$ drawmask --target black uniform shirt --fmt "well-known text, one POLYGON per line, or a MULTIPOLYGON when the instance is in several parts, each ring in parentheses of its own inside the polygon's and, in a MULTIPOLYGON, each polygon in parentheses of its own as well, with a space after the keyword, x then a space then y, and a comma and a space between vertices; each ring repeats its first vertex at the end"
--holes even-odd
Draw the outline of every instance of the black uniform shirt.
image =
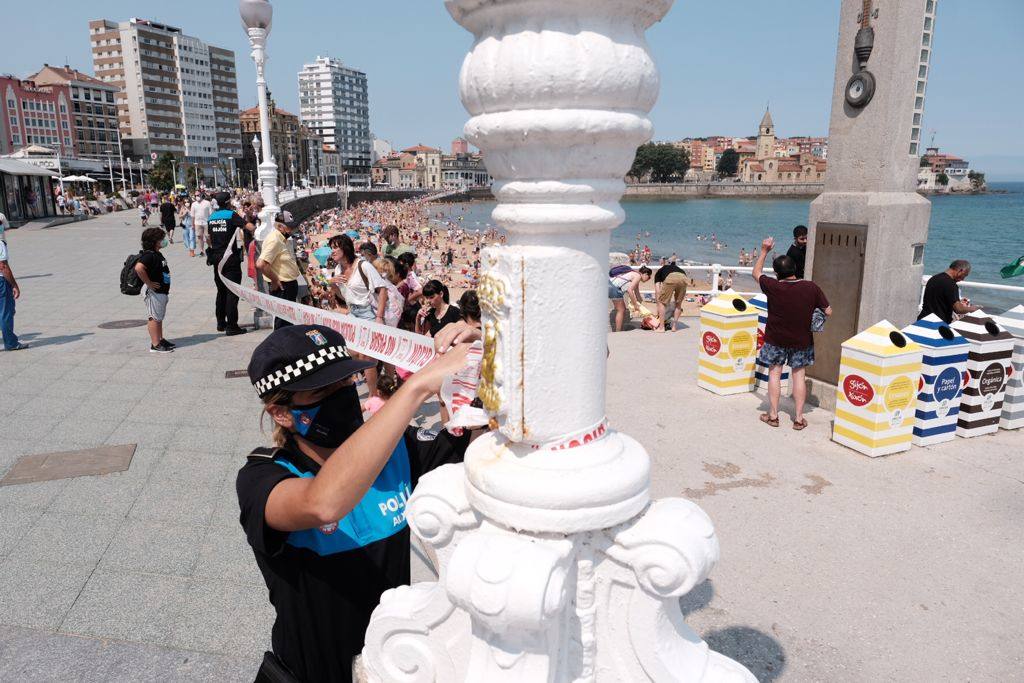
POLYGON ((445 463, 462 462, 470 436, 454 437, 444 430, 435 438, 421 438, 425 434, 410 426, 371 489, 351 513, 334 525, 296 532, 279 532, 265 523, 265 509, 271 490, 285 478, 316 475, 320 468, 316 462, 302 454, 292 441, 279 450, 257 449, 238 473, 236 487, 241 511, 240 520, 267 586, 277 614, 272 633, 273 651, 301 681, 351 681, 352 659, 361 651, 370 617, 384 591, 410 582, 410 533, 405 521, 405 502, 421 475, 445 463), (396 487, 401 493, 389 495, 396 487))
POLYGON ((208 224, 208 241, 209 239, 207 262, 216 265, 223 256, 226 249, 230 246, 233 253, 225 266, 240 266, 240 249, 233 240, 236 230, 245 226, 245 221, 240 215, 229 209, 222 209, 211 214, 208 224))

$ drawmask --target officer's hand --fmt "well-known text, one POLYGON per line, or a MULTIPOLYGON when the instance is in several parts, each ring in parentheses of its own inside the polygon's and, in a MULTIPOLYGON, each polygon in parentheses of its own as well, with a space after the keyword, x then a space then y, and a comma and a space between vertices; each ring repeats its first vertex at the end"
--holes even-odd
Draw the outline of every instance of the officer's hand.
POLYGON ((413 384, 425 394, 424 398, 439 391, 443 380, 447 377, 453 375, 465 366, 470 344, 460 344, 449 349, 445 354, 437 356, 423 368, 412 376, 408 381, 413 384))

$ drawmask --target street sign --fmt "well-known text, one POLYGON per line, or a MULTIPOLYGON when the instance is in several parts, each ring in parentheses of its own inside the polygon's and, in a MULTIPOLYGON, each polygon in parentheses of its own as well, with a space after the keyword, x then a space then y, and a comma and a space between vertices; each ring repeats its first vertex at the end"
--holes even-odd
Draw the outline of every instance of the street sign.
POLYGON ((154 161, 154 163, 157 159, 157 155, 156 152, 151 152, 150 156, 152 161, 154 161))

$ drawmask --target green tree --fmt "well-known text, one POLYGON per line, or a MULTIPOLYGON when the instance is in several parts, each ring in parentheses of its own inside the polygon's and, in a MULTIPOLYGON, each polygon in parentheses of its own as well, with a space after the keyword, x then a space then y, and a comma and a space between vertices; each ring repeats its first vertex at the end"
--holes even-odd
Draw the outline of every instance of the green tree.
POLYGON ((722 154, 717 165, 716 170, 721 176, 730 177, 735 176, 738 171, 739 159, 738 152, 734 149, 728 148, 722 154))
POLYGON ((669 143, 647 143, 639 147, 628 176, 640 181, 648 175, 651 182, 661 183, 668 182, 677 177, 681 179, 684 175, 689 165, 689 155, 687 150, 678 148, 669 143))
POLYGON ((200 183, 206 179, 203 169, 199 166, 194 164, 183 163, 180 171, 184 176, 186 188, 190 191, 198 190, 197 175, 200 183))
POLYGON ((172 166, 173 155, 169 152, 165 152, 154 162, 153 166, 148 175, 149 184, 155 189, 164 193, 173 189, 174 181, 172 166))
POLYGON ((984 173, 971 170, 968 174, 968 178, 971 184, 972 190, 977 191, 981 190, 985 185, 985 175, 984 173))
POLYGON ((950 180, 948 176, 945 172, 940 172, 936 177, 936 183, 944 187, 948 186, 950 180))

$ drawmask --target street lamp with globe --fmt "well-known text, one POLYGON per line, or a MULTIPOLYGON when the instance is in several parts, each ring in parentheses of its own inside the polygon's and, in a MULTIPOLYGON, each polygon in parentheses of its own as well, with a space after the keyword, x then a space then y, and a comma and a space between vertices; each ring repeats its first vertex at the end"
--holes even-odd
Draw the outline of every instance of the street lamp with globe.
MULTIPOLYGON (((254 151, 254 166, 258 167, 260 160, 260 150, 261 146, 260 139, 255 133, 251 141, 251 144, 254 151)), ((257 185, 254 184, 254 189, 260 189, 257 185)))
POLYGON ((258 101, 259 106, 263 159, 259 166, 259 174, 264 205, 260 224, 255 233, 256 239, 262 241, 273 227, 275 216, 279 213, 277 179, 278 168, 274 161, 270 143, 270 117, 265 76, 266 44, 271 28, 273 11, 271 3, 267 0, 240 0, 239 9, 242 22, 252 47, 252 56, 256 65, 258 101))

